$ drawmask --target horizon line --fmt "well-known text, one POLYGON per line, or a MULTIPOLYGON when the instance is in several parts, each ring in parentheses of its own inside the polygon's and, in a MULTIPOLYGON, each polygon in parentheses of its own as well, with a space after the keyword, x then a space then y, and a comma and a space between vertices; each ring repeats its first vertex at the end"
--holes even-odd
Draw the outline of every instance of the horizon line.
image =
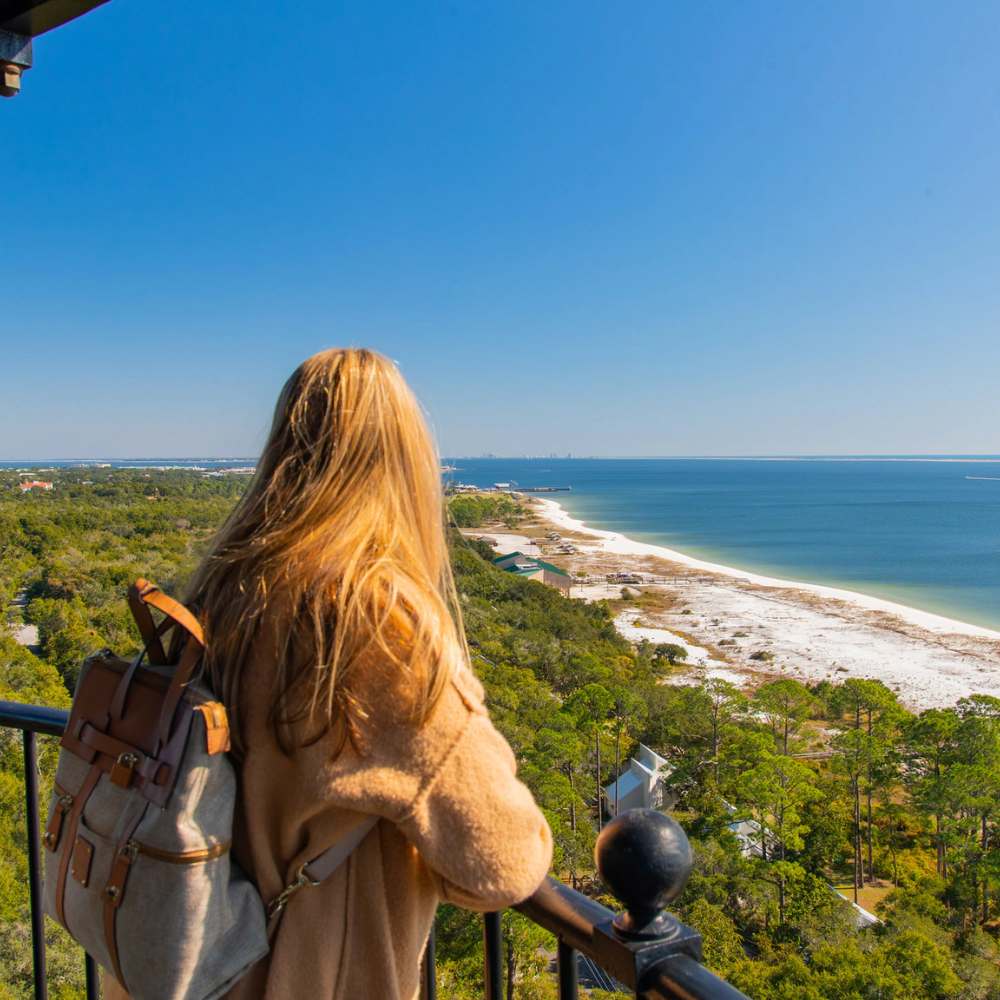
MULTIPOLYGON (((817 452, 813 453, 733 453, 723 454, 691 453, 638 455, 630 454, 592 454, 586 455, 560 454, 441 454, 441 460, 508 461, 643 460, 864 460, 1000 462, 1000 453, 923 452, 817 452)), ((102 462, 199 462, 256 462, 260 455, 203 455, 55 456, 40 458, 17 457, 0 459, 0 463, 33 465, 58 462, 95 463, 102 462)))

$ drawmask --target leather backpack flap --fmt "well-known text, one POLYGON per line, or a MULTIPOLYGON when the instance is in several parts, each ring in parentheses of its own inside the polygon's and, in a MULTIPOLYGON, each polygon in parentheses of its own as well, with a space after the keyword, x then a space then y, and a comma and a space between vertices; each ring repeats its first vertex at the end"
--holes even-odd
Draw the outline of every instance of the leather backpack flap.
POLYGON ((78 685, 68 726, 61 745, 88 763, 95 763, 120 787, 138 787, 147 800, 163 806, 175 784, 195 709, 186 698, 177 708, 174 727, 167 745, 159 745, 158 723, 171 678, 148 668, 139 668, 132 676, 122 716, 118 719, 109 711, 122 678, 131 667, 128 662, 113 656, 98 656, 90 659, 78 685))

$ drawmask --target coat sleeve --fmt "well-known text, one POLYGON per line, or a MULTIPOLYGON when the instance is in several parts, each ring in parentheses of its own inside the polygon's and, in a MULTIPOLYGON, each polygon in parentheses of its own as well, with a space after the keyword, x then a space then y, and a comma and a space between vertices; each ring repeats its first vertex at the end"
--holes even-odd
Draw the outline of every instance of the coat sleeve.
POLYGON ((474 689, 465 693, 467 720, 430 780, 423 786, 408 812, 396 823, 440 880, 442 896, 447 901, 469 909, 486 911, 503 908, 529 897, 546 877, 551 862, 552 844, 550 829, 527 787, 516 777, 516 762, 509 745, 493 725, 475 689, 482 690, 470 676, 474 689))

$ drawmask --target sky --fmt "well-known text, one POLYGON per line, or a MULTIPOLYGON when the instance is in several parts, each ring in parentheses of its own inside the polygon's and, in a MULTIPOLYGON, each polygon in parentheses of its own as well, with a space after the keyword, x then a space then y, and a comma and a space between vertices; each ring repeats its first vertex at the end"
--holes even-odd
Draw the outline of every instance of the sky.
POLYGON ((5 222, 0 287, 0 458, 252 455, 261 445, 278 389, 299 360, 328 345, 368 345, 396 359, 426 408, 443 454, 683 455, 1000 452, 1000 12, 995 2, 656 2, 621 5, 587 0, 401 3, 304 0, 288 5, 112 2, 39 39, 19 97, 0 103, 5 222))

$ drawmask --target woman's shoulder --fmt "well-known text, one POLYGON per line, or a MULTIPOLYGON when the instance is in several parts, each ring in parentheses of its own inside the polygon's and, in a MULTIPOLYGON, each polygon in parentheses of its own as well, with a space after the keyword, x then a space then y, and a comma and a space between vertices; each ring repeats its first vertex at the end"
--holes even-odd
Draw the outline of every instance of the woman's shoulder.
POLYGON ((484 688, 463 657, 456 655, 448 667, 441 686, 428 711, 421 712, 414 698, 414 681, 388 660, 371 665, 357 691, 358 716, 362 723, 357 727, 356 749, 363 756, 372 752, 378 755, 393 753, 429 761, 438 757, 442 748, 455 740, 473 715, 487 715, 484 688))
POLYGON ((451 690, 460 700, 467 710, 474 713, 486 714, 485 701, 485 691, 481 682, 468 665, 461 661, 453 669, 448 681, 448 686, 451 690))
POLYGON ((408 712, 397 687, 404 679, 382 677, 382 684, 376 684, 377 670, 368 675, 373 689, 365 692, 361 722, 352 738, 345 743, 336 755, 328 756, 322 767, 320 779, 332 795, 349 808, 380 814, 395 821, 410 811, 422 793, 432 785, 478 719, 487 719, 482 686, 468 668, 458 664, 451 672, 430 713, 422 720, 408 712))

